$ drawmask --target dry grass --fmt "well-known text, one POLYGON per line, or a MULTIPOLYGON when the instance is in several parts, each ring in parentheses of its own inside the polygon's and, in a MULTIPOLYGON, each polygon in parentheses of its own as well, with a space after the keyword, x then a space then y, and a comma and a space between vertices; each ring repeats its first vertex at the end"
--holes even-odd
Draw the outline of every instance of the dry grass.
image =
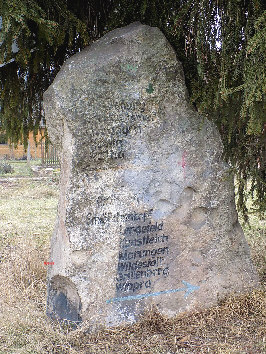
MULTIPOLYGON (((145 314, 139 323, 132 326, 101 330, 93 334, 86 333, 86 325, 72 332, 67 326, 63 327, 49 321, 45 314, 46 292, 46 267, 43 262, 48 260, 48 246, 54 223, 58 195, 57 184, 51 181, 35 181, 23 180, 0 182, 0 320, 0 353, 143 353, 251 353, 265 353, 265 291, 259 290, 237 296, 233 295, 217 306, 204 311, 181 315, 171 320, 164 318, 153 310, 145 314)), ((245 230, 251 247, 253 258, 262 280, 264 276, 265 262, 264 236, 265 224, 252 215, 251 228, 245 230)))
POLYGON ((154 311, 147 313, 142 320, 133 326, 102 331, 94 335, 86 335, 77 331, 72 333, 70 342, 74 345, 83 350, 84 353, 124 353, 128 352, 133 353, 209 353, 263 353, 263 345, 263 314, 265 302, 263 291, 254 291, 253 293, 235 297, 233 295, 218 306, 202 312, 196 312, 178 316, 176 319, 170 320, 163 317, 154 311))

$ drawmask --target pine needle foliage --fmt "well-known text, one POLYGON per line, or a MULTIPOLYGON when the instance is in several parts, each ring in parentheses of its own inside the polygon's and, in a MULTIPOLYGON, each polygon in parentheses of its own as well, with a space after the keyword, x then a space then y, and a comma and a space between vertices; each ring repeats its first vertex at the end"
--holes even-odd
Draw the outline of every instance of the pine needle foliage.
POLYGON ((182 62, 192 103, 199 112, 215 122, 221 134, 224 144, 224 156, 230 164, 238 182, 238 207, 246 214, 246 201, 248 193, 253 194, 254 206, 261 212, 265 212, 265 171, 266 149, 265 92, 266 14, 262 0, 84 0, 71 1, 66 0, 0 0, 0 15, 2 19, 0 63, 7 63, 0 67, 1 103, 0 121, 9 138, 15 143, 22 139, 26 144, 28 132, 32 130, 37 131, 42 114, 42 94, 50 84, 66 58, 77 52, 109 30, 126 25, 134 21, 140 21, 145 24, 160 27, 174 48, 178 58, 182 62), (14 41, 19 49, 17 53, 13 53, 14 41), (247 181, 251 183, 248 190, 247 181))
POLYGON ((19 141, 23 141, 26 147, 28 135, 31 130, 37 132, 42 116, 42 94, 52 82, 64 61, 84 47, 98 36, 98 29, 95 24, 97 15, 100 10, 96 7, 96 11, 90 15, 90 9, 87 5, 87 1, 68 2, 64 0, 0 0, 0 15, 2 19, 2 28, 0 34, 0 66, 0 83, 1 87, 0 102, 1 110, 0 121, 2 128, 6 133, 11 143, 17 144, 19 141), (18 48, 17 54, 13 50, 14 46, 18 48), (88 14, 84 16, 87 10, 88 14))

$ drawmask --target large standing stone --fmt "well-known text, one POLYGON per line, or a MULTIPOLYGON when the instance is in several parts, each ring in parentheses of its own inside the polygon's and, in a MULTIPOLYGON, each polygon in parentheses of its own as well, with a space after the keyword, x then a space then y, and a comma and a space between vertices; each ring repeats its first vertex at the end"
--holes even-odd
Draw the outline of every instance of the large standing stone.
POLYGON ((135 321, 142 312, 153 303, 163 315, 174 316, 179 312, 212 305, 220 298, 233 291, 243 291, 258 284, 257 276, 251 263, 248 247, 237 219, 235 207, 233 180, 229 178, 227 165, 221 159, 222 147, 219 135, 213 124, 199 116, 189 105, 181 66, 176 57, 175 52, 159 29, 134 23, 129 26, 112 31, 83 51, 67 60, 51 86, 45 94, 44 104, 49 134, 53 142, 61 146, 61 171, 60 196, 57 222, 51 245, 51 260, 55 264, 50 266, 48 293, 48 314, 53 317, 75 321, 88 320, 93 327, 100 324, 111 325, 135 321))

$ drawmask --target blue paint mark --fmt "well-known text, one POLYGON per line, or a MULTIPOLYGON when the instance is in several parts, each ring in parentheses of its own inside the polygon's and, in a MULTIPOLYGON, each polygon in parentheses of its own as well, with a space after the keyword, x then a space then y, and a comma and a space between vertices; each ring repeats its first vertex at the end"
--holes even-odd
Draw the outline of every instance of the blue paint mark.
POLYGON ((185 281, 182 281, 182 282, 186 287, 187 288, 172 289, 164 291, 135 295, 123 297, 111 298, 113 299, 106 300, 106 303, 119 302, 128 301, 132 300, 141 299, 153 296, 157 296, 167 294, 174 293, 182 291, 185 291, 185 293, 184 297, 187 298, 191 293, 200 288, 199 286, 195 286, 185 281))
POLYGON ((129 71, 135 73, 136 73, 138 67, 133 65, 127 64, 125 65, 121 65, 122 69, 127 70, 125 71, 129 71))

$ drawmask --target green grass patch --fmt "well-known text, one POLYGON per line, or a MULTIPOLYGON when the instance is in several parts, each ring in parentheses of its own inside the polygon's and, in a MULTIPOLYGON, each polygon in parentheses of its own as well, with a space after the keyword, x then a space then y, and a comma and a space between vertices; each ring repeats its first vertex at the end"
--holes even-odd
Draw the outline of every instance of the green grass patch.
POLYGON ((33 175, 31 168, 28 165, 26 161, 19 161, 15 162, 11 161, 8 161, 8 164, 10 164, 13 170, 13 172, 11 173, 0 173, 0 176, 3 177, 28 177, 33 175))
POLYGON ((26 160, 5 160, 1 161, 1 163, 8 164, 10 165, 12 169, 12 173, 3 173, 0 168, 0 177, 29 177, 33 176, 33 172, 30 166, 37 166, 41 165, 41 160, 39 159, 33 159, 35 160, 30 160, 30 164, 28 164, 26 160))

